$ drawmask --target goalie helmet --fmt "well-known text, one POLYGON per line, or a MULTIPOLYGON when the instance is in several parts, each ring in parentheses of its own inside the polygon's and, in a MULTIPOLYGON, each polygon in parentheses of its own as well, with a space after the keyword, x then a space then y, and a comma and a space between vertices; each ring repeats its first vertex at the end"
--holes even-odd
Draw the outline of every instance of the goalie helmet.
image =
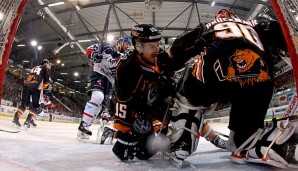
POLYGON ((240 18, 238 16, 234 14, 235 13, 226 9, 221 9, 215 17, 215 19, 222 18, 240 18))
POLYGON ((51 69, 51 64, 48 59, 43 59, 40 64, 43 66, 44 66, 48 69, 51 69))
POLYGON ((133 45, 137 44, 136 43, 136 42, 140 42, 144 43, 149 42, 153 42, 160 41, 161 39, 161 35, 158 29, 153 26, 154 25, 148 24, 140 24, 135 26, 134 26, 131 31, 132 41, 133 45))
POLYGON ((41 65, 45 65, 43 64, 47 63, 49 64, 50 63, 48 59, 44 59, 41 61, 41 65))

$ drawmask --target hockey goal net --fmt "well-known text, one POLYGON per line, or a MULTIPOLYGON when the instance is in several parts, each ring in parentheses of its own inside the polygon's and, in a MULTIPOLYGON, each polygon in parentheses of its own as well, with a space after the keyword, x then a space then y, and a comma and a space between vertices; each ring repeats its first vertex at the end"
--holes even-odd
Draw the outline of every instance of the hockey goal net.
MULTIPOLYGON (((294 72, 296 87, 298 84, 298 0, 271 0, 271 3, 278 20, 280 24, 287 43, 288 50, 292 65, 293 69, 293 74, 294 72)), ((296 90, 297 92, 297 87, 296 90)))
POLYGON ((28 2, 28 0, 0 0, 0 106, 1 104, 2 94, 2 90, 5 74, 6 67, 12 45, 16 31, 20 21, 21 17, 28 2))

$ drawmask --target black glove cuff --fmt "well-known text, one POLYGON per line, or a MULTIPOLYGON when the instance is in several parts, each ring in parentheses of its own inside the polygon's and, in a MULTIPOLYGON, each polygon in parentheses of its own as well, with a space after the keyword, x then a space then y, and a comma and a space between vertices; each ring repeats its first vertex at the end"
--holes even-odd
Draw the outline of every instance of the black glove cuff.
POLYGON ((125 133, 118 131, 116 137, 118 142, 125 145, 130 146, 135 146, 137 143, 135 136, 132 135, 128 133, 125 133))

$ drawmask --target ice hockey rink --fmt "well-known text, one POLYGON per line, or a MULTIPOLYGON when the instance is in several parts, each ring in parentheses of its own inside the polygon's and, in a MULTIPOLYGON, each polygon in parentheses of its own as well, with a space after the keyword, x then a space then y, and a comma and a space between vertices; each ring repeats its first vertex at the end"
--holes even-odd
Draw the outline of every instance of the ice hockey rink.
MULTIPOLYGON (((176 168, 167 157, 161 158, 160 154, 157 154, 147 161, 142 161, 137 159, 127 162, 121 162, 112 152, 112 145, 100 145, 96 143, 96 136, 99 125, 92 125, 91 128, 93 135, 89 142, 84 143, 76 140, 76 137, 78 124, 74 123, 66 123, 38 121, 36 128, 30 128, 27 131, 21 128, 19 133, 9 133, 0 131, 0 171, 63 171, 71 170, 72 171, 106 171, 116 170, 123 171, 156 171, 161 170, 165 171, 174 170, 198 170, 209 171, 213 170, 230 171, 263 171, 282 170, 270 166, 259 164, 251 164, 241 165, 231 162, 229 159, 230 152, 217 148, 203 138, 201 138, 197 151, 188 158, 181 169, 176 168)), ((8 117, 0 116, 0 129, 9 130, 18 130, 10 125, 12 118, 8 117)), ((225 134, 229 133, 226 123, 213 123, 212 126, 215 130, 225 134)), ((21 119, 21 124, 25 121, 21 119)))

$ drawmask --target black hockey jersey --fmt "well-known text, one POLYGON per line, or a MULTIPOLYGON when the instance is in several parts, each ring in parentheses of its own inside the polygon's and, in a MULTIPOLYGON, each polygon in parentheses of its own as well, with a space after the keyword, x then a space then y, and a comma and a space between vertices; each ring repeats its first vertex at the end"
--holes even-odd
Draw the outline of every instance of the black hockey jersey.
MULTIPOLYGON (((159 81, 160 69, 164 69, 164 65, 160 66, 162 62, 160 62, 155 65, 150 65, 146 64, 138 54, 134 51, 131 55, 126 58, 120 60, 117 65, 116 70, 115 86, 116 96, 116 112, 115 114, 116 118, 114 124, 114 128, 120 131, 125 132, 130 132, 132 127, 132 123, 138 115, 142 115, 146 117, 146 119, 153 121, 160 118, 159 114, 160 115, 164 115, 159 110, 161 105, 160 100, 165 95, 161 95, 165 91, 161 92, 162 87, 159 81)), ((160 54, 157 58, 168 58, 168 56, 160 54)), ((161 60, 166 62, 166 59, 161 60)))
POLYGON ((201 24, 193 31, 175 40, 170 50, 171 53, 176 64, 176 68, 182 67, 185 62, 192 57, 197 56, 195 67, 192 74, 199 80, 206 84, 213 84, 217 82, 227 81, 238 81, 241 86, 248 84, 252 84, 257 81, 263 81, 272 78, 272 58, 268 48, 270 47, 286 49, 286 45, 280 27, 276 21, 264 21, 260 22, 255 20, 245 21, 238 18, 220 18, 206 24, 201 24))
POLYGON ((47 87, 50 82, 50 78, 49 71, 45 66, 34 66, 36 67, 32 68, 28 76, 27 77, 24 81, 24 85, 29 86, 27 87, 38 88, 40 90, 47 87))

